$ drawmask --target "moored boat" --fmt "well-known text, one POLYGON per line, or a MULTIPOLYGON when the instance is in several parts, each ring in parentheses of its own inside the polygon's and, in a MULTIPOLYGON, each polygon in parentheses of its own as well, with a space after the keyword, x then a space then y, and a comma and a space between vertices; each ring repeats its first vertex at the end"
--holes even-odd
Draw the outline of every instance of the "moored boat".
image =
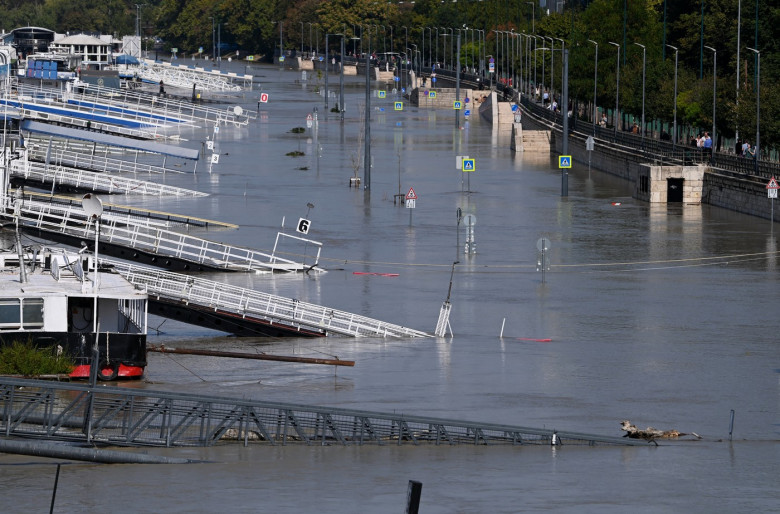
POLYGON ((0 252, 0 346, 17 341, 68 353, 75 365, 70 378, 89 378, 96 347, 98 378, 104 380, 142 377, 146 364, 147 294, 134 287, 120 275, 108 269, 94 270, 89 263, 94 261, 82 253, 68 253, 38 247, 29 252, 0 252))

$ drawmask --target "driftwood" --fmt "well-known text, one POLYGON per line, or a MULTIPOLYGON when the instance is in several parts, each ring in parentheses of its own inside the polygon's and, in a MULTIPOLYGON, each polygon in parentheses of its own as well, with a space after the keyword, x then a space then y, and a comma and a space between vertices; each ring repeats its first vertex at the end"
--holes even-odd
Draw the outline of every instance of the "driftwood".
POLYGON ((648 427, 645 429, 639 429, 628 420, 623 420, 621 423, 621 429, 627 433, 623 437, 649 440, 658 439, 676 439, 683 436, 690 435, 700 438, 702 438, 695 433, 688 434, 679 432, 678 430, 660 430, 652 427, 648 427))

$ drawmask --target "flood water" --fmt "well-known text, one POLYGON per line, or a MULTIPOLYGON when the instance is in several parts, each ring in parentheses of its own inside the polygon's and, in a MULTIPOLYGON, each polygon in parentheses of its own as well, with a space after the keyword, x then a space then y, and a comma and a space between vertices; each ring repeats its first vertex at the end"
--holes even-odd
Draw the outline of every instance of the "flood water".
MULTIPOLYGON (((222 127, 216 137, 220 161, 211 168, 202 160, 194 173, 161 176, 165 183, 210 192, 210 197, 193 199, 127 198, 112 201, 239 224, 240 229, 191 229, 190 234, 271 252, 279 229, 293 235, 299 217, 311 219, 310 239, 321 242, 323 274, 275 275, 215 274, 212 278, 432 332, 451 281, 451 337, 412 340, 334 338, 279 340, 236 338, 154 317, 150 344, 356 360, 354 368, 150 354, 145 380, 131 387, 412 414, 621 436, 619 421, 700 434, 703 439, 637 448, 605 447, 239 447, 136 450, 210 461, 191 465, 100 465, 70 462, 61 469, 55 512, 273 512, 402 513, 409 479, 423 482, 420 513, 606 512, 766 512, 778 510, 780 369, 777 230, 768 221, 702 205, 653 206, 631 199, 632 184, 577 164, 570 172, 567 197, 561 197, 561 174, 549 154, 512 154, 508 139, 474 116, 457 126, 454 111, 417 109, 407 102, 396 112, 391 89, 386 100, 371 99, 371 192, 348 186, 356 158, 363 178, 360 104, 364 103, 364 78, 347 78, 345 122, 326 110, 315 79, 302 83, 300 73, 259 65, 252 70, 269 99, 256 121, 243 128, 222 127), (476 254, 464 255, 465 229, 457 223, 457 209, 475 216, 476 254), (549 239, 549 272, 537 271, 538 239, 549 239), (419 196, 414 210, 393 203, 393 196, 412 187, 419 196), (455 169, 456 155, 475 157, 476 171, 467 175, 455 169), (317 107, 318 123, 301 135, 290 133, 317 107), (730 410, 735 410, 733 441, 729 441, 730 410), (353 272, 387 273, 399 276, 357 275, 353 272)), ((40 512, 49 507, 56 468, 51 460, 0 454, 0 487, 5 512, 40 512)), ((212 131, 210 127, 182 130, 183 145, 198 149, 212 131)), ((315 247, 284 241, 278 250, 311 260, 315 247)), ((329 86, 337 92, 338 76, 330 75, 329 86)), ((256 95, 242 105, 257 110, 256 95)))

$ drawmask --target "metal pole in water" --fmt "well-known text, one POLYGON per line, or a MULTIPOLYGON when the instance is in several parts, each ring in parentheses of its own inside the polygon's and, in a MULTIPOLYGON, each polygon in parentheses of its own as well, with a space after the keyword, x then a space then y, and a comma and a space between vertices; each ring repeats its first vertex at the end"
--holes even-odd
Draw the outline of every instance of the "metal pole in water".
MULTIPOLYGON (((562 142, 562 155, 568 155, 568 131, 569 125, 568 112, 568 48, 563 53, 564 70, 562 80, 563 78, 562 104, 563 114, 563 124, 562 129, 563 133, 562 142)), ((561 196, 568 197, 568 172, 567 168, 562 168, 562 185, 561 196)))
POLYGON ((729 437, 729 441, 732 441, 733 429, 734 422, 735 416, 735 411, 732 409, 730 412, 730 416, 729 437))
POLYGON ((407 506, 406 504, 405 514, 419 514, 419 506, 421 495, 422 482, 410 480, 408 484, 407 497, 407 506))
POLYGON ((56 495, 58 484, 58 480, 60 472, 61 466, 61 464, 57 464, 57 466, 54 485, 51 502, 50 509, 50 514, 54 513, 54 508, 56 495))

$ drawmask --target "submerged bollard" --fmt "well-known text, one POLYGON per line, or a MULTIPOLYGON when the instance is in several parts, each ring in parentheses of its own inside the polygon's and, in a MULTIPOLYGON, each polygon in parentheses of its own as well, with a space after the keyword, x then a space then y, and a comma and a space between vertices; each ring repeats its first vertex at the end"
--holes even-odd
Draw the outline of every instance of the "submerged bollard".
POLYGON ((729 437, 729 441, 731 441, 732 440, 733 428, 735 416, 735 411, 732 409, 730 412, 730 416, 729 437))
POLYGON ((419 510, 419 506, 421 494, 422 483, 418 481, 410 480, 408 485, 407 496, 407 505, 405 510, 405 514, 418 514, 419 510))

